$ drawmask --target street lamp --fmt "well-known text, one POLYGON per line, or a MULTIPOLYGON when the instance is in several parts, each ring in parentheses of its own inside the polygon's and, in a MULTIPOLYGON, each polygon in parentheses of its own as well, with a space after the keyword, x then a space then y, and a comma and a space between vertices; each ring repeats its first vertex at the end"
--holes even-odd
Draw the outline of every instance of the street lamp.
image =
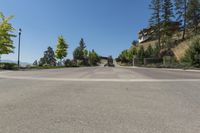
POLYGON ((20 48, 21 36, 21 31, 22 33, 21 27, 18 32, 19 33, 19 37, 18 50, 18 68, 20 68, 20 48))

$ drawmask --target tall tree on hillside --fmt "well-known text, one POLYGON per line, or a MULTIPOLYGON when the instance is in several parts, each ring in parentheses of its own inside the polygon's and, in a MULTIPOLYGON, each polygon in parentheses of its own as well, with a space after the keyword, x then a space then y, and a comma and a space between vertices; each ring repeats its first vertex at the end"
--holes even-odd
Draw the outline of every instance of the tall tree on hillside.
POLYGON ((55 53, 56 58, 61 60, 62 62, 62 59, 66 57, 67 55, 67 53, 68 45, 63 37, 64 36, 60 36, 59 35, 58 40, 55 53))
POLYGON ((175 8, 177 17, 177 21, 182 24, 182 31, 183 29, 182 39, 185 39, 186 30, 187 22, 187 16, 186 18, 187 14, 187 6, 188 0, 175 0, 175 8))
POLYGON ((4 54, 14 53, 13 52, 14 47, 13 44, 13 40, 10 38, 15 37, 17 37, 13 34, 14 28, 12 26, 12 24, 8 22, 14 17, 12 16, 6 17, 3 15, 4 14, 0 12, 0 58, 1 60, 1 55, 4 54))
POLYGON ((174 17, 173 8, 173 4, 171 0, 163 0, 162 7, 162 16, 163 26, 162 24, 163 30, 163 35, 166 36, 172 36, 172 31, 170 29, 171 24, 172 20, 174 17))
POLYGON ((150 26, 154 27, 154 31, 155 31, 154 33, 157 40, 158 38, 158 43, 160 47, 161 43, 161 31, 160 33, 161 27, 161 0, 152 0, 150 6, 149 4, 149 8, 152 10, 152 14, 150 20, 149 19, 150 26))
POLYGON ((188 25, 191 29, 192 28, 195 33, 195 36, 199 31, 200 15, 200 1, 198 0, 189 0, 188 4, 187 17, 188 21, 188 25))

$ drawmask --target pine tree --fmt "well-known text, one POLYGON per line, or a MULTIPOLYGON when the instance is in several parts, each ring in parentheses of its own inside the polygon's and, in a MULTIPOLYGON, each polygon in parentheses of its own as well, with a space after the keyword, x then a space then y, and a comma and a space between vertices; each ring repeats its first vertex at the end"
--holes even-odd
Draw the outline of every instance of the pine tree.
POLYGON ((145 56, 146 58, 150 58, 153 57, 153 49, 151 45, 150 44, 145 52, 145 56))
POLYGON ((14 17, 12 16, 6 17, 3 15, 4 14, 0 12, 0 59, 2 54, 6 54, 13 53, 13 51, 15 47, 13 45, 13 40, 10 38, 15 37, 17 37, 13 34, 14 28, 11 26, 13 25, 8 22, 14 17))
POLYGON ((171 0, 163 0, 162 7, 162 22, 163 20, 162 29, 163 29, 162 32, 164 38, 162 39, 166 40, 164 39, 171 37, 173 33, 171 30, 171 24, 172 20, 174 17, 173 8, 173 4, 171 0))
POLYGON ((145 56, 145 52, 144 47, 145 46, 141 45, 137 53, 137 57, 141 59, 143 59, 145 56))
POLYGON ((150 26, 154 27, 154 32, 155 30, 154 34, 156 38, 157 40, 158 38, 158 44, 161 45, 161 32, 160 34, 161 26, 161 0, 152 0, 150 5, 149 6, 149 7, 152 11, 152 15, 149 21, 150 25, 150 26))
POLYGON ((200 15, 200 1, 198 0, 189 0, 188 5, 187 15, 188 23, 189 28, 193 29, 193 30, 195 34, 196 35, 199 31, 200 15))
POLYGON ((67 53, 68 45, 63 37, 64 36, 59 36, 58 39, 57 45, 55 53, 56 58, 61 60, 67 56, 67 53))
POLYGON ((56 61, 54 52, 52 48, 50 47, 49 46, 45 52, 44 51, 44 56, 40 59, 40 63, 38 64, 42 65, 46 65, 55 66, 56 65, 56 61))
POLYGON ((33 66, 38 66, 38 63, 36 59, 33 63, 33 66))
POLYGON ((83 52, 86 47, 85 43, 83 38, 81 38, 79 45, 80 48, 83 52))
POLYGON ((187 6, 188 0, 175 0, 175 8, 176 12, 177 20, 181 25, 182 23, 182 28, 183 32, 182 39, 185 39, 186 30, 187 24, 187 17, 186 19, 187 11, 187 6))

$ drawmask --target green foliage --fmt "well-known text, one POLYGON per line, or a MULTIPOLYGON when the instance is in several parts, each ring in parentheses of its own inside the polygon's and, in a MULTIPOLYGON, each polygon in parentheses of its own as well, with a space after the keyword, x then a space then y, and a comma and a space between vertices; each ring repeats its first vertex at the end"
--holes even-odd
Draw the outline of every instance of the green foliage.
POLYGON ((159 58, 160 56, 160 52, 161 48, 158 43, 156 43, 154 48, 153 51, 153 57, 155 58, 159 58))
POLYGON ((137 40, 133 40, 132 45, 133 46, 137 46, 138 42, 137 40))
POLYGON ((171 0, 163 0, 162 9, 162 18, 164 22, 164 23, 168 23, 171 22, 174 16, 173 9, 173 4, 171 0))
POLYGON ((182 60, 182 62, 189 62, 191 65, 198 66, 199 68, 200 64, 200 38, 198 37, 199 38, 195 38, 193 39, 189 48, 186 52, 185 56, 182 60))
POLYGON ((192 28, 196 36, 196 34, 200 32, 199 31, 200 15, 200 1, 198 0, 189 0, 188 5, 187 15, 188 25, 191 29, 192 28))
POLYGON ((65 67, 78 67, 76 62, 72 60, 68 59, 64 61, 65 67))
POLYGON ((56 48, 55 55, 56 58, 61 60, 67 56, 67 53, 68 45, 63 37, 64 36, 60 36, 59 35, 58 40, 56 48))
POLYGON ((33 63, 33 66, 38 66, 38 63, 36 59, 33 63))
POLYGON ((185 37, 185 35, 187 23, 186 14, 187 16, 187 1, 189 0, 175 0, 175 7, 176 17, 177 15, 176 21, 177 21, 181 24, 182 24, 183 33, 182 38, 183 40, 185 37))
POLYGON ((14 45, 13 47, 13 42, 11 38, 13 37, 17 37, 13 34, 14 28, 12 26, 12 24, 8 22, 14 17, 12 16, 6 17, 3 15, 4 14, 0 12, 0 55, 5 54, 13 53, 14 45))
POLYGON ((86 46, 84 41, 82 37, 79 44, 79 46, 74 50, 73 54, 74 60, 82 60, 83 62, 84 58, 84 56, 85 52, 84 54, 86 46))
POLYGON ((140 45, 139 49, 137 53, 137 58, 143 59, 144 57, 145 59, 145 51, 143 45, 140 45))
POLYGON ((56 61, 54 52, 52 48, 50 47, 49 46, 45 52, 44 51, 44 56, 40 59, 39 64, 41 66, 46 66, 44 65, 49 66, 56 66, 56 61))
POLYGON ((150 5, 149 6, 149 7, 152 12, 152 14, 150 20, 149 19, 150 26, 154 27, 154 31, 153 36, 154 34, 155 39, 157 39, 160 46, 161 32, 160 33, 161 29, 161 10, 162 4, 161 0, 152 0, 150 5))
POLYGON ((134 56, 137 55, 137 47, 136 46, 132 46, 130 49, 122 51, 117 60, 122 62, 123 63, 132 63, 133 59, 134 56))
POLYGON ((153 53, 154 51, 151 45, 150 44, 145 52, 145 57, 148 58, 152 58, 154 56, 153 53))
POLYGON ((93 50, 90 52, 89 51, 88 59, 90 66, 96 66, 100 61, 100 59, 97 53, 93 50))
POLYGON ((14 63, 5 63, 1 62, 0 65, 0 69, 11 70, 17 69, 18 68, 16 64, 14 63))

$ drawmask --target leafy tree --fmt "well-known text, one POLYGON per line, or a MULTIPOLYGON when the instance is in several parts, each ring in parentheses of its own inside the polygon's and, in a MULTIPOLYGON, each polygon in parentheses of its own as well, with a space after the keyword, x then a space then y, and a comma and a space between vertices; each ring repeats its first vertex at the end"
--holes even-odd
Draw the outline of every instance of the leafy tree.
POLYGON ((187 17, 186 19, 187 15, 187 8, 188 4, 187 6, 188 0, 175 0, 175 8, 177 17, 177 21, 182 24, 183 33, 182 38, 183 39, 185 39, 186 30, 187 22, 187 17))
POLYGON ((34 66, 38 66, 38 63, 36 59, 33 63, 34 66))
POLYGON ((89 64, 92 66, 96 66, 100 60, 100 59, 97 53, 93 50, 91 52, 90 51, 88 56, 89 60, 89 64))
POLYGON ((137 53, 137 57, 143 59, 145 56, 145 51, 143 46, 142 44, 139 48, 138 52, 137 53))
POLYGON ((158 44, 161 45, 161 0, 152 0, 150 6, 149 4, 149 8, 152 10, 152 14, 150 20, 149 19, 150 26, 154 27, 154 35, 157 40, 158 38, 158 44))
POLYGON ((56 58, 61 60, 62 62, 62 59, 66 57, 67 55, 67 53, 68 45, 63 37, 64 36, 60 36, 59 35, 58 40, 55 53, 56 58))
POLYGON ((6 17, 3 15, 4 14, 0 12, 0 58, 2 54, 6 54, 13 53, 13 51, 15 47, 13 45, 13 40, 10 38, 15 37, 17 37, 13 34, 14 28, 12 26, 12 24, 8 22, 14 17, 12 16, 6 17))
POLYGON ((54 66, 56 65, 56 61, 54 52, 52 48, 50 47, 49 46, 45 52, 44 51, 44 56, 40 59, 39 64, 41 66, 45 65, 54 66))
POLYGON ((195 34, 196 35, 199 31, 200 15, 200 1, 198 0, 189 0, 188 5, 187 15, 188 25, 191 29, 192 28, 195 34))
POLYGON ((149 58, 153 57, 153 49, 151 45, 150 44, 145 52, 145 57, 149 58))

